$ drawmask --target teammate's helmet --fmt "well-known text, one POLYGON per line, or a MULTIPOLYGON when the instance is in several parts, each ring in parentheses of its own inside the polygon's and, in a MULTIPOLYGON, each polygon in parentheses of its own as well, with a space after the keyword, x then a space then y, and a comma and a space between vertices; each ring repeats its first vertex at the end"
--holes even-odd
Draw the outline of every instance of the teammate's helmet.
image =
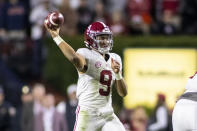
POLYGON ((85 42, 84 40, 85 45, 89 48, 93 48, 99 51, 99 52, 104 54, 109 52, 112 49, 113 45, 112 32, 109 27, 102 22, 93 22, 93 23, 89 25, 84 34, 84 36, 85 42), (101 48, 99 44, 100 41, 95 38, 100 35, 108 35, 109 37, 108 41, 107 39, 108 46, 106 47, 101 48))

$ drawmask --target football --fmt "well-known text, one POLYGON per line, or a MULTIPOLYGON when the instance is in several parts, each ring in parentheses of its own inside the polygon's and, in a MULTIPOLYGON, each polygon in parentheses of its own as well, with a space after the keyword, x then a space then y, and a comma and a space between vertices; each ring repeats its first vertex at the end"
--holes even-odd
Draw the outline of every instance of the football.
POLYGON ((60 12, 56 11, 49 13, 47 17, 45 18, 45 22, 48 28, 52 29, 50 30, 55 30, 61 26, 64 22, 64 17, 60 12))

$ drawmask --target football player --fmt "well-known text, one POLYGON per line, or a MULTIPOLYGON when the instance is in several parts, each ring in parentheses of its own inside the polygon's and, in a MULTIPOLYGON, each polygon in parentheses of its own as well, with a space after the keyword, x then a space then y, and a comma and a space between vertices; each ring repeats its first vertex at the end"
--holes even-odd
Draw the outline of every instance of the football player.
POLYGON ((87 48, 80 48, 75 53, 74 49, 59 36, 59 28, 56 30, 51 30, 45 25, 46 29, 47 28, 56 44, 57 44, 65 56, 76 68, 78 72, 77 95, 79 101, 78 106, 76 110, 76 120, 74 128, 74 131, 125 131, 124 127, 118 118, 114 113, 112 106, 112 97, 111 99, 112 91, 112 85, 115 83, 116 88, 119 95, 123 97, 127 95, 127 87, 125 82, 122 76, 122 62, 120 56, 114 53, 110 53, 110 50, 112 50, 113 44, 113 40, 112 33, 108 26, 101 22, 94 22, 88 26, 84 34, 85 40, 84 42, 87 48))
POLYGON ((174 108, 172 116, 173 131, 197 131, 197 72, 194 76, 190 77, 186 85, 186 90, 179 98, 174 108))

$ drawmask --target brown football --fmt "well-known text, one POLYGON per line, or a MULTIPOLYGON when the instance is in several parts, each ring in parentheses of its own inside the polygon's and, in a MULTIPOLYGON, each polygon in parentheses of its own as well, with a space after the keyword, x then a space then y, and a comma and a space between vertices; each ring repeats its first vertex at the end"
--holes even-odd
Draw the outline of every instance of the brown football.
POLYGON ((64 22, 64 17, 60 12, 56 11, 49 13, 47 17, 45 18, 45 22, 48 27, 49 28, 53 30, 55 30, 61 26, 64 22))

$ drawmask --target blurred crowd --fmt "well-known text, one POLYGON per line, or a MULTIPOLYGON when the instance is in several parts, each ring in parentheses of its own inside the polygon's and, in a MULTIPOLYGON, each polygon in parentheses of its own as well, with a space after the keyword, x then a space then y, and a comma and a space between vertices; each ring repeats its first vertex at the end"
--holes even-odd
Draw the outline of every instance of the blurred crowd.
POLYGON ((166 98, 164 94, 159 93, 157 96, 157 101, 155 106, 151 112, 148 112, 148 108, 147 110, 146 107, 142 106, 138 106, 134 108, 130 109, 128 109, 122 108, 121 112, 119 113, 119 117, 122 122, 124 125, 127 131, 173 131, 172 126, 172 112, 170 108, 166 105, 166 98))
POLYGON ((54 91, 48 90, 44 84, 40 83, 34 83, 33 85, 29 86, 23 86, 21 99, 22 103, 21 107, 19 108, 14 107, 11 103, 5 100, 5 95, 3 87, 0 87, 0 130, 3 131, 72 131, 75 123, 75 112, 78 102, 76 96, 76 84, 74 84, 70 85, 67 89, 67 99, 59 94, 55 93, 54 91))
MULTIPOLYGON (((68 101, 59 102, 57 95, 43 92, 42 99, 38 100, 37 99, 34 93, 34 87, 32 83, 32 88, 25 89, 24 85, 42 80, 43 64, 47 55, 47 50, 44 48, 43 39, 48 36, 43 26, 43 21, 49 12, 57 10, 61 12, 64 16, 65 20, 64 24, 61 28, 61 33, 64 35, 70 36, 82 34, 87 26, 94 21, 102 21, 109 25, 115 35, 160 35, 197 34, 197 0, 0 0, 0 85, 3 85, 0 89, 0 130, 4 131, 8 131, 12 130, 19 131, 27 126, 28 130, 33 126, 33 117, 36 118, 39 125, 38 128, 47 128, 51 124, 51 120, 43 124, 42 119, 52 119, 51 112, 56 114, 58 118, 57 123, 58 127, 66 130, 70 128, 68 123, 74 121, 72 116, 66 116, 69 118, 60 118, 66 115, 60 115, 61 113, 72 112, 76 108, 71 106, 76 104, 76 102, 71 100, 71 105, 66 106, 68 101), (30 111, 32 112, 30 118, 25 116, 30 111), (58 114, 56 113, 56 106, 58 114), (34 109, 34 103, 36 106, 34 109), (22 92, 24 90, 29 90, 22 92), (26 123, 27 121, 30 125, 26 123)), ((143 107, 139 107, 130 111, 123 109, 123 113, 120 113, 120 117, 125 124, 128 130, 141 131, 145 129, 153 130, 157 127, 153 125, 149 127, 150 122, 144 108, 143 107), (129 115, 124 115, 125 112, 129 113, 131 117, 128 118, 129 115), (142 114, 142 118, 135 118, 141 116, 142 114), (138 129, 138 125, 142 129, 138 129)), ((157 109, 160 109, 158 104, 153 114, 155 114, 152 122, 156 120, 157 109)), ((170 123, 165 121, 160 123, 170 123)), ((162 110, 158 112, 166 112, 162 110)))
POLYGON ((62 33, 65 35, 71 35, 82 34, 87 26, 94 21, 102 21, 111 27, 112 30, 115 35, 128 34, 165 34, 169 35, 176 34, 196 34, 197 32, 196 27, 197 1, 177 0, 110 0, 43 0, 0 0, 0 17, 4 19, 0 19, 0 38, 5 40, 12 38, 23 39, 28 36, 35 40, 39 40, 44 34, 43 27, 43 21, 47 14, 52 11, 58 10, 64 15, 65 19, 64 27, 62 25, 62 33))
MULTIPOLYGON (((35 84, 23 86, 21 99, 22 103, 21 107, 16 108, 9 102, 4 99, 5 95, 4 90, 2 86, 0 88, 0 130, 3 131, 73 131, 75 124, 76 115, 75 112, 77 107, 78 101, 76 95, 76 90, 77 86, 76 84, 72 84, 67 87, 67 98, 53 91, 48 89, 46 85, 41 83, 33 83, 35 84)), ((127 109, 123 107, 118 114, 117 114, 124 126, 127 131, 172 131, 171 112, 167 106, 165 100, 166 99, 164 94, 157 94, 157 100, 156 105, 151 113, 148 113, 146 108, 142 106, 138 106, 131 109, 127 109)))

